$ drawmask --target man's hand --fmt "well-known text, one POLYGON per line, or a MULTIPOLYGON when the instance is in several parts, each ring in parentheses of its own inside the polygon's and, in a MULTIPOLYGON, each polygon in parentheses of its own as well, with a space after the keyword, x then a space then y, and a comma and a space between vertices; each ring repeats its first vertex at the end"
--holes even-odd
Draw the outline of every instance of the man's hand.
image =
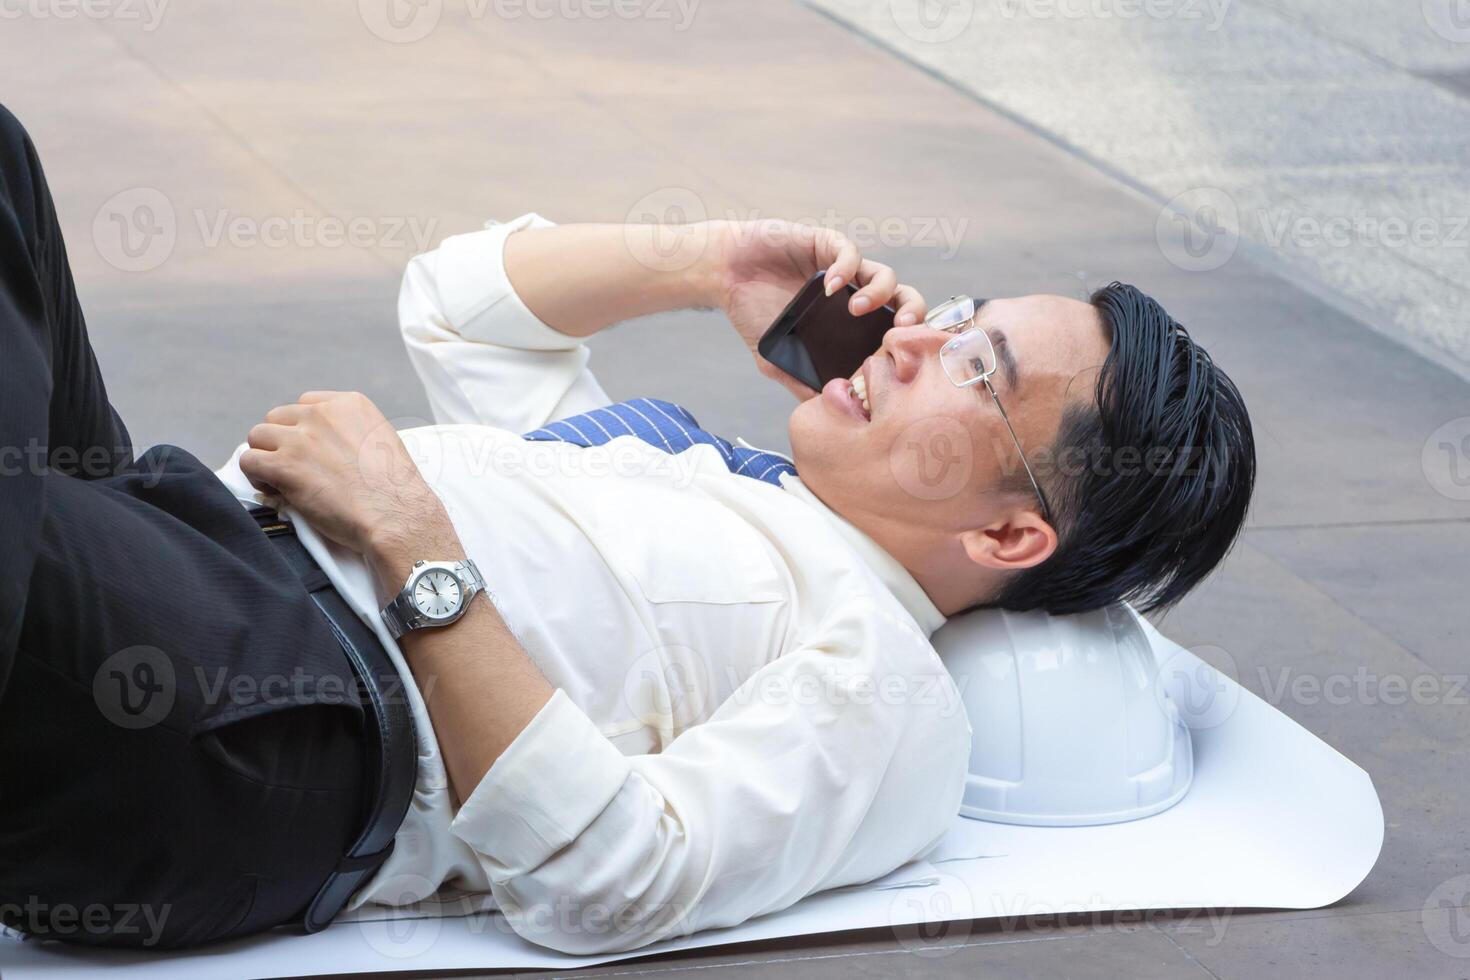
POLYGON ((807 280, 820 269, 829 270, 824 283, 827 296, 851 282, 861 287, 848 303, 848 310, 857 317, 889 303, 896 307, 895 326, 919 323, 927 311, 925 300, 915 288, 899 283, 892 267, 862 257, 856 245, 836 230, 773 220, 713 223, 711 249, 715 303, 722 308, 751 351, 762 373, 782 383, 800 399, 812 398, 818 393, 759 356, 756 342, 807 280))
MULTIPOLYGON (((399 436, 369 398, 357 393, 318 391, 305 393, 296 404, 276 407, 249 433, 249 448, 240 458, 241 469, 259 490, 281 497, 327 536, 366 555, 375 568, 383 597, 400 590, 415 559, 445 560, 464 556, 462 545, 440 501, 421 477, 399 436)), ((486 597, 473 601, 462 618, 449 628, 410 632, 398 641, 427 704, 453 788, 460 801, 468 799, 497 759, 555 692, 486 597)))
POLYGON ((369 398, 356 392, 311 391, 302 395, 297 403, 275 407, 248 434, 249 449, 239 458, 242 471, 257 489, 284 500, 327 537, 368 556, 391 549, 393 540, 413 537, 417 529, 444 517, 442 504, 424 481, 397 432, 369 398))

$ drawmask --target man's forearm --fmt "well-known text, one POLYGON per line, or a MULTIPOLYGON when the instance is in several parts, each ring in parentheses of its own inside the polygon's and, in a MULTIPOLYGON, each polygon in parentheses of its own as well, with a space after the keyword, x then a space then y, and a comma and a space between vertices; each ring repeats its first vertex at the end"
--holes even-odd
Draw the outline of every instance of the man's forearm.
POLYGON ((722 227, 718 222, 677 225, 629 224, 573 224, 516 232, 505 241, 504 260, 506 272, 520 299, 544 322, 569 336, 588 336, 609 325, 637 316, 716 303, 719 283, 714 270, 722 227))
MULTIPOLYGON (((461 802, 468 798, 497 759, 555 692, 512 634, 487 595, 474 599, 462 619, 445 628, 409 632, 399 642, 429 709, 453 789, 461 802)), ((401 590, 417 559, 455 560, 466 556, 451 522, 436 498, 421 505, 401 527, 409 533, 393 533, 373 541, 368 553, 385 599, 401 590)))

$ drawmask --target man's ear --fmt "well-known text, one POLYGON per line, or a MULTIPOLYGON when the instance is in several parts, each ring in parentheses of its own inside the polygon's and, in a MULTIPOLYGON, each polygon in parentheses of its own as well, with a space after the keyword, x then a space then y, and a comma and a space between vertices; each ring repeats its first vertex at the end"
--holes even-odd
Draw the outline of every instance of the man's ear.
POLYGON ((1039 514, 1029 509, 1019 508, 987 527, 972 529, 961 534, 960 541, 970 560, 981 566, 1004 571, 1013 571, 1033 567, 1048 559, 1056 550, 1058 540, 1056 530, 1039 514))

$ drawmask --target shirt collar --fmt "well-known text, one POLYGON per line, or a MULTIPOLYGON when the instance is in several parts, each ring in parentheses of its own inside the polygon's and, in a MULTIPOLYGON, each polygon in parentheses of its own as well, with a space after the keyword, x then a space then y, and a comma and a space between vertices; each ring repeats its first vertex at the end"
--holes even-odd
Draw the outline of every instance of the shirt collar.
POLYGON ((947 620, 906 568, 865 533, 826 505, 795 474, 783 474, 780 479, 783 488, 811 506, 827 519, 850 546, 873 571, 924 631, 926 635, 933 635, 947 620))

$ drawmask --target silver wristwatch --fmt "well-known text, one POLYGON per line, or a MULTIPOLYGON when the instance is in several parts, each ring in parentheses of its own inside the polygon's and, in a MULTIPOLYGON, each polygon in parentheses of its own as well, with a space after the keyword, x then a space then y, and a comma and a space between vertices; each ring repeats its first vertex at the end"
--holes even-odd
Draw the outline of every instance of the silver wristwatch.
POLYGON ((422 560, 415 562, 404 588, 381 612, 390 634, 396 639, 412 630, 450 625, 465 613, 471 600, 485 588, 484 581, 473 561, 465 559, 451 562, 430 562, 422 560))

